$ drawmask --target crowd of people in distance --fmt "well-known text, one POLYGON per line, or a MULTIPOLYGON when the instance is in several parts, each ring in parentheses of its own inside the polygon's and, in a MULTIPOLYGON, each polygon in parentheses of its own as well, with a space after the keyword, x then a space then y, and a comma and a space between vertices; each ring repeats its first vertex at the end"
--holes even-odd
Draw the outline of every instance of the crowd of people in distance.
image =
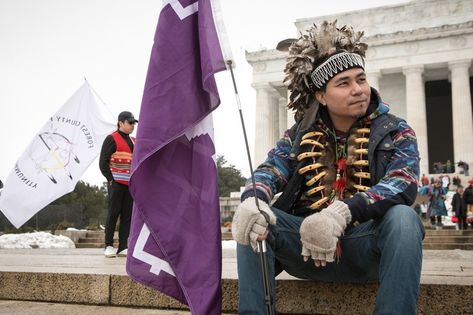
POLYGON ((452 214, 452 222, 457 223, 457 229, 467 229, 469 223, 473 230, 473 179, 469 179, 467 188, 462 187, 461 179, 456 175, 451 179, 449 175, 445 174, 438 177, 431 177, 430 179, 423 173, 420 182, 419 192, 421 196, 426 196, 426 200, 416 204, 414 208, 423 219, 429 218, 432 228, 441 229, 443 225, 441 217, 448 216, 447 205, 447 195, 450 190, 454 190, 455 192, 450 202, 452 214))
POLYGON ((438 161, 440 162, 434 162, 433 164, 433 168, 432 170, 434 174, 450 173, 454 173, 455 172, 460 174, 464 174, 465 176, 469 176, 469 167, 468 163, 465 162, 460 160, 460 161, 456 163, 456 165, 449 160, 448 159, 445 163, 438 161))

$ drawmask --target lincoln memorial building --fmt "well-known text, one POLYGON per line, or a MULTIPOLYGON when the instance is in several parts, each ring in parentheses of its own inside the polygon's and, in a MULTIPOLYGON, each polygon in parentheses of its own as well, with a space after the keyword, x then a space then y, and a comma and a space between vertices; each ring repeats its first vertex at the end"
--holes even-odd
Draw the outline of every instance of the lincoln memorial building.
MULTIPOLYGON (((461 160, 467 162, 473 171, 473 117, 472 110, 473 8, 473 0, 414 0, 405 4, 373 8, 334 15, 300 19, 295 22, 294 37, 308 29, 314 23, 318 25, 324 20, 332 21, 337 19, 339 27, 346 24, 365 32, 364 40, 368 45, 366 60, 366 70, 369 84, 380 91, 382 99, 390 105, 391 113, 406 119, 416 132, 421 159, 421 174, 433 173, 433 163, 450 161, 456 163, 461 160)), ((288 91, 282 83, 287 53, 272 49, 246 53, 246 57, 253 70, 253 78, 252 85, 256 91, 255 165, 261 163, 284 131, 294 123, 293 113, 287 110, 288 91)))

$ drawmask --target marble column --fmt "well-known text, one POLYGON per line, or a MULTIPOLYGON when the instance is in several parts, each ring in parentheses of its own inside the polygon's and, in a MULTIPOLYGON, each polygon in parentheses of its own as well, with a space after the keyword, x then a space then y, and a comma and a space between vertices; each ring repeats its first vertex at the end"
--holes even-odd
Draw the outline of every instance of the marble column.
POLYGON ((381 77, 381 73, 378 71, 374 71, 370 72, 366 72, 368 84, 379 92, 380 92, 379 85, 379 80, 381 77))
POLYGON ((420 174, 429 174, 428 142, 426 109, 425 90, 423 75, 424 65, 418 65, 414 66, 409 66, 402 69, 405 76, 406 84, 406 116, 408 124, 414 129, 417 137, 418 147, 421 160, 420 161, 420 174))
POLYGON ((469 70, 471 64, 471 60, 461 60, 447 63, 451 72, 452 104, 453 133, 454 149, 454 158, 455 162, 463 161, 468 163, 471 170, 473 165, 473 129, 472 106, 469 70))
MULTIPOLYGON (((286 110, 287 119, 286 120, 287 124, 286 129, 290 129, 295 123, 294 115, 295 113, 292 109, 288 109, 286 105, 287 112, 286 110)), ((287 103, 289 103, 289 98, 290 94, 289 90, 287 90, 287 103)))
POLYGON ((268 151, 273 148, 278 138, 277 136, 279 128, 279 97, 276 90, 269 85, 265 84, 253 85, 256 90, 256 102, 255 125, 255 143, 254 168, 255 168, 266 159, 268 151))
POLYGON ((278 137, 281 138, 286 130, 287 130, 287 98, 283 97, 279 97, 279 124, 278 137))

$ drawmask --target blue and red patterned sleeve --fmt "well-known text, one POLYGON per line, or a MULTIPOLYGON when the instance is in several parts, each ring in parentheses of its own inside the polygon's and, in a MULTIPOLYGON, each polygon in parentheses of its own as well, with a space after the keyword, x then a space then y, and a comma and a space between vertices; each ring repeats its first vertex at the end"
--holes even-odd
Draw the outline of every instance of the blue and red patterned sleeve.
MULTIPOLYGON (((269 152, 265 161, 254 171, 254 175, 256 184, 256 194, 258 198, 268 203, 273 199, 274 195, 282 191, 286 185, 292 172, 294 167, 291 162, 290 155, 292 147, 292 142, 287 130, 283 137, 277 141, 276 146, 269 152)), ((247 198, 255 195, 251 178, 247 181, 245 189, 241 197, 242 202, 247 198)))

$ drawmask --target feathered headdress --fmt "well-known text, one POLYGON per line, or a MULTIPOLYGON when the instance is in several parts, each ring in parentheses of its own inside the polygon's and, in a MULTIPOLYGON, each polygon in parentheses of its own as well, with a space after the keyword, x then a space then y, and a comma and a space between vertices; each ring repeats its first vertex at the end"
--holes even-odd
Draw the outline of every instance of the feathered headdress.
POLYGON ((289 50, 289 55, 286 66, 284 71, 286 75, 283 82, 288 88, 290 92, 290 100, 288 107, 296 111, 296 118, 302 116, 305 109, 309 107, 313 99, 315 91, 320 90, 332 77, 341 72, 354 67, 359 67, 364 68, 364 60, 365 52, 368 46, 364 43, 360 42, 363 32, 354 32, 353 28, 345 26, 338 28, 336 20, 331 23, 325 21, 318 27, 314 25, 290 45, 289 50))

